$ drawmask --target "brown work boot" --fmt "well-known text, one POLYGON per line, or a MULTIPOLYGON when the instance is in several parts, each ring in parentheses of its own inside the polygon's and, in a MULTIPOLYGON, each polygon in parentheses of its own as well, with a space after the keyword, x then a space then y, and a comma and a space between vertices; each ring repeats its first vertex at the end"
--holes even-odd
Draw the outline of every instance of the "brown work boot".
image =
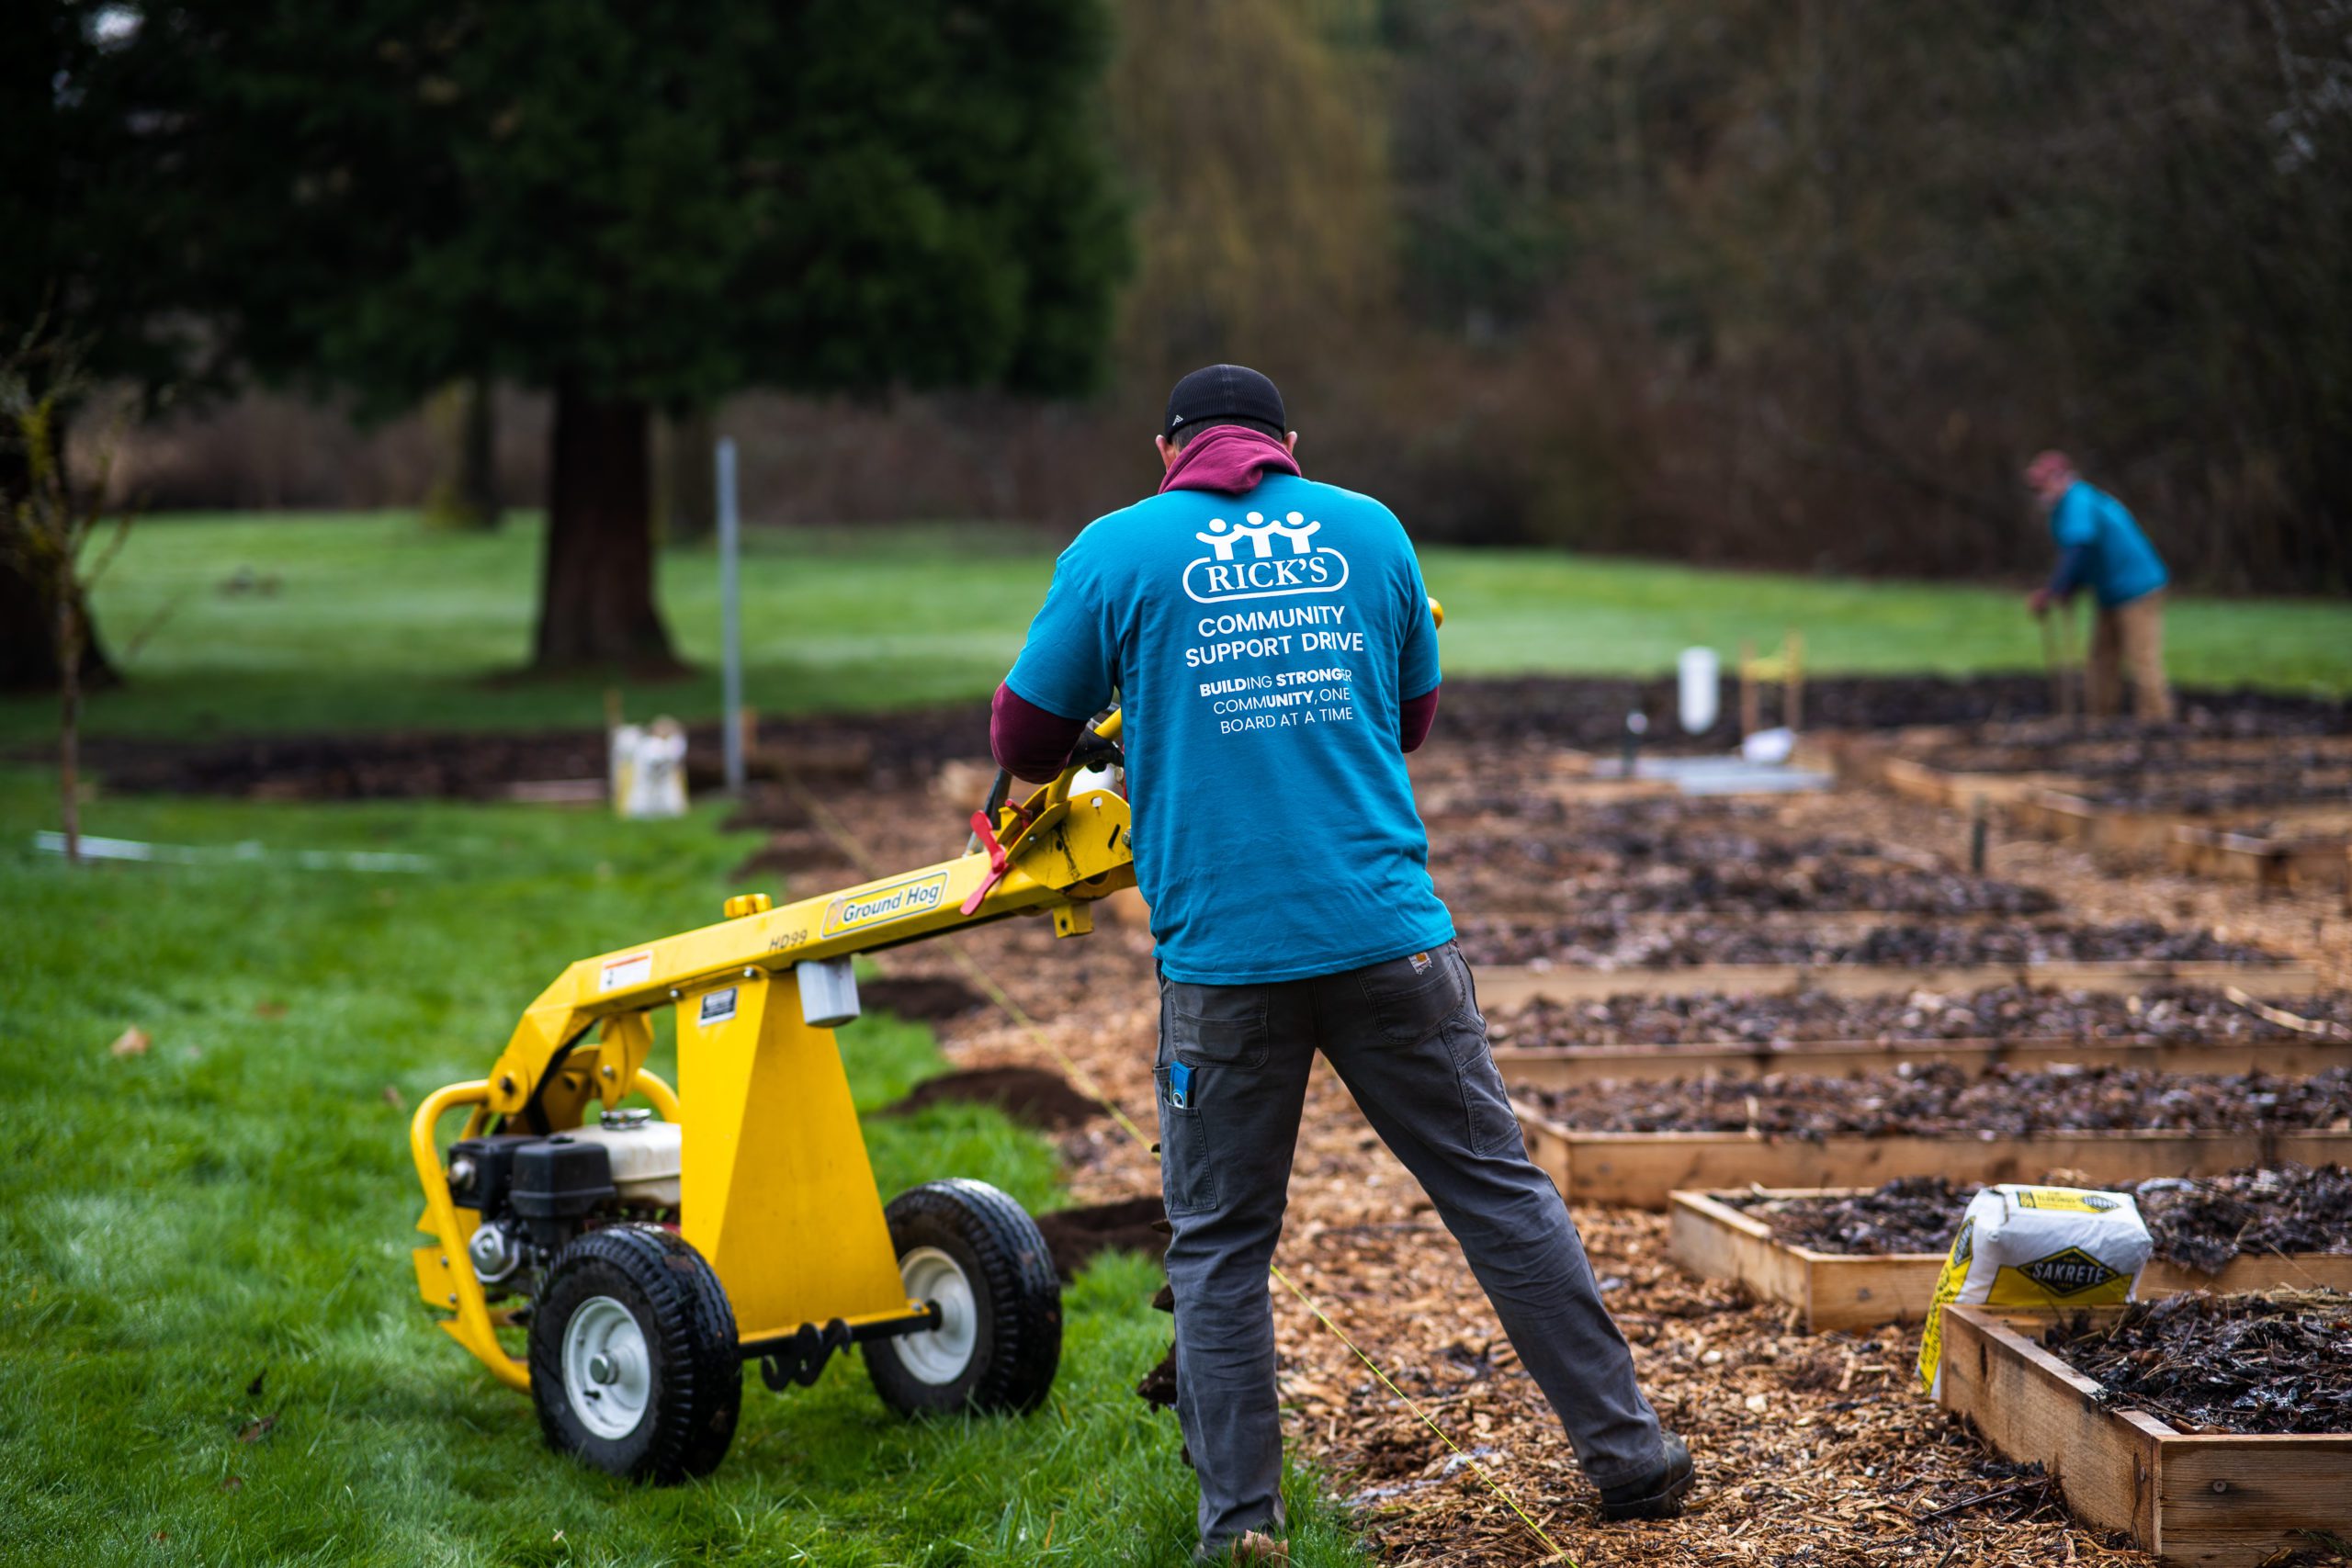
POLYGON ((1224 1564, 1288 1564, 1290 1558, 1286 1541, 1252 1530, 1217 1548, 1204 1547, 1194 1557, 1195 1563, 1224 1564))

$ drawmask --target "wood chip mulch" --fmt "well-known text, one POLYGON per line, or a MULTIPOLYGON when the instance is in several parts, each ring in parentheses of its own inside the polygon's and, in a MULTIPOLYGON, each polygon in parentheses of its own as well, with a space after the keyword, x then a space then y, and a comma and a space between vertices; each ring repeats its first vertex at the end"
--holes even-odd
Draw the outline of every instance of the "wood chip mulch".
MULTIPOLYGON (((2004 1463, 1919 1394, 1910 1372, 1917 1339, 1906 1330, 1805 1336, 1789 1311, 1750 1304, 1729 1284, 1691 1280, 1668 1262, 1664 1218, 1626 1211, 1582 1209, 1577 1218, 1651 1399, 1698 1455, 1701 1483, 1687 1517, 1670 1525, 1603 1526, 1556 1423, 1511 1351, 1467 1268, 1411 1178, 1381 1145, 1334 1077, 1319 1064, 1310 1085, 1279 1264, 1578 1562, 1595 1568, 1723 1568, 1804 1563, 1818 1568, 2049 1568, 2154 1562, 2070 1523, 2048 1479, 2004 1463)), ((1374 1551, 1387 1563, 1493 1568, 1555 1561, 1521 1521, 1290 1294, 1272 1286, 1290 1450, 1357 1506, 1374 1551)), ((1063 1058, 1148 1130, 1157 1007, 1148 936, 1104 919, 1091 939, 1057 942, 1040 920, 1009 920, 962 938, 966 950, 1037 1020, 1053 1050, 996 1009, 944 1024, 945 1048, 960 1068, 1021 1066, 1064 1071, 1063 1058)), ((2352 926, 2312 899, 2256 905, 2249 893, 2168 879, 2112 883, 2073 851, 2000 844, 1993 874, 2058 890, 2071 917, 2090 920, 2165 919, 2327 964, 2332 986, 2352 978, 2352 926)), ((1771 820, 1791 831, 1869 833, 1949 868, 1967 852, 1964 819, 1849 793, 1775 806, 1771 820)), ((1108 1117, 1060 1134, 1073 1201, 1104 1203, 1157 1190, 1156 1162, 1108 1117)), ((920 864, 944 852, 935 804, 914 792, 856 797, 845 819, 883 864, 920 864)), ((888 955, 892 974, 962 977, 941 943, 888 955)), ((1180 1437, 1168 1417, 1168 1463, 1179 1464, 1180 1437)))

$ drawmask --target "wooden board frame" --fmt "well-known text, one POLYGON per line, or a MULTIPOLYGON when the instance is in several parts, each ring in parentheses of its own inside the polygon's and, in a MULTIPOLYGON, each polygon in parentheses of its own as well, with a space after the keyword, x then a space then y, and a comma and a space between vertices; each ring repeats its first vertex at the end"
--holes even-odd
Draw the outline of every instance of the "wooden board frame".
POLYGON ((2342 816, 2343 805, 2337 801, 2287 802, 2267 807, 2249 806, 2233 813, 2199 813, 2178 808, 2115 807, 2062 788, 2031 788, 2003 803, 2003 811, 2011 828, 2100 853, 2127 858, 2157 859, 2172 863, 2183 829, 2201 829, 2210 835, 2221 829, 2222 818, 2259 816, 2290 827, 2301 816, 2331 829, 2342 816))
POLYGON ((2078 776, 2054 772, 1984 773, 1951 772, 1900 756, 1888 756, 1877 763, 1877 782, 1889 791, 1902 796, 1948 809, 1969 810, 1979 805, 2007 805, 2035 790, 2075 791, 2085 786, 2078 776))
POLYGON ((2289 1549, 2312 1545, 2308 1531, 2352 1537, 2352 1435, 2262 1436, 2183 1434, 2154 1416, 2113 1404, 2100 1386, 2039 1346, 2054 1315, 1955 1305, 1944 1314, 1939 1403, 1968 1418, 1991 1446, 2012 1461, 2040 1462, 2054 1476, 2072 1512, 2088 1526, 2129 1533, 2134 1544, 2170 1562, 2225 1568, 2251 1568, 2289 1549))
POLYGON ((2265 892, 2352 890, 2352 831, 2286 837, 2262 835, 2184 822, 2176 827, 2165 849, 2165 862, 2171 868, 2214 879, 2251 882, 2265 892))
POLYGON ((1665 1210, 1673 1191, 1760 1187, 1784 1189, 1875 1186, 1895 1176, 1940 1176, 1954 1180, 2034 1181, 2060 1169, 2099 1181, 2219 1174, 2242 1167, 2352 1162, 2352 1133, 2056 1132, 2022 1137, 1938 1136, 1836 1136, 1809 1140, 1739 1133, 1619 1133, 1574 1131, 1561 1127, 1524 1102, 1514 1101, 1528 1156, 1553 1179, 1566 1201, 1665 1210))
POLYGON ((1980 1074, 2000 1065, 2031 1071, 2060 1065, 2132 1066, 2173 1073, 2264 1073, 2298 1077, 2352 1063, 2352 1040, 2177 1041, 2134 1037, 2111 1039, 1987 1039, 1799 1042, 1754 1046, 1611 1044, 1558 1047, 1495 1047, 1492 1057, 1508 1080, 1529 1089, 1557 1089, 1609 1080, 1659 1081, 1676 1078, 1778 1074, 1852 1077, 1909 1066, 1952 1065, 1980 1074))
MULTIPOLYGON (((1943 1253, 1861 1256, 1824 1252, 1781 1241, 1769 1224, 1724 1201, 1735 1194, 1675 1191, 1669 1199, 1670 1252, 1678 1265, 1699 1278, 1736 1280, 1759 1300, 1798 1307, 1807 1332, 1865 1331, 1892 1324, 1922 1324, 1945 1258, 1943 1253)), ((2276 1254, 2239 1256, 2216 1275, 2163 1260, 2152 1260, 2139 1280, 2138 1294, 2147 1298, 2199 1289, 2231 1292, 2288 1288, 2352 1291, 2352 1254, 2276 1254)), ((1769 1190, 1762 1195, 1774 1198, 1838 1198, 1869 1189, 1769 1190)))
POLYGON ((1927 989, 1952 994, 2012 985, 2127 994, 2160 985, 2233 986, 2260 998, 2290 998, 2324 990, 2317 967, 2306 963, 2249 964, 2228 962, 2137 963, 2117 962, 1929 966, 1871 964, 1716 964, 1610 969, 1498 965, 1478 967, 1476 985, 1482 1007, 1500 1010, 1541 998, 1562 1002, 1600 999, 1620 995, 1679 996, 1698 994, 1761 995, 1812 989, 1840 996, 1871 996, 1927 989))

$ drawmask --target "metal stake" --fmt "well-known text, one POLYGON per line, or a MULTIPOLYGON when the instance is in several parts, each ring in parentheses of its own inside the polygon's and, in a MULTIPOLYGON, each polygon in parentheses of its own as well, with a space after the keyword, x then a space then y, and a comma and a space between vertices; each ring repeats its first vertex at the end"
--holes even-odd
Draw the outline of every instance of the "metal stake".
POLYGON ((729 794, 740 795, 745 786, 746 769, 743 737, 740 718, 743 703, 740 593, 740 519, 737 491, 736 446, 732 437, 721 437, 716 444, 716 477, 723 658, 722 723, 725 787, 729 794))

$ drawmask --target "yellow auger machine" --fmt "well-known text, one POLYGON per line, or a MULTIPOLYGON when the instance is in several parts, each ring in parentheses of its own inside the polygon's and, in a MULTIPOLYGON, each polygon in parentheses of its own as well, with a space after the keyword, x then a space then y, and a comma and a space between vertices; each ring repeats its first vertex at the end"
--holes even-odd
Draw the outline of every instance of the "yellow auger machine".
POLYGON ((426 1201, 414 1261, 422 1295, 449 1334, 512 1387, 530 1390, 549 1444, 617 1475, 667 1482, 710 1471, 725 1454, 738 1420, 743 1360, 757 1360, 770 1387, 813 1382, 833 1353, 859 1344, 876 1391, 896 1410, 1033 1410, 1046 1397, 1059 1363, 1059 1284, 1036 1224, 1006 1193, 974 1180, 936 1180, 881 1204, 832 1031, 858 1014, 852 957, 1023 913, 1050 915, 1057 936, 1091 931, 1092 901, 1133 884, 1127 802, 1109 788, 1076 788, 1085 770, 1115 757, 1116 712, 1089 735, 1069 772, 1014 807, 1001 774, 963 857, 777 908, 758 893, 727 899, 721 923, 574 963, 529 1007, 487 1077, 442 1088, 417 1108, 410 1139, 426 1201), (655 1009, 676 1009, 677 1089, 646 1069, 655 1009), (460 1136, 443 1152, 437 1124, 458 1107, 468 1111, 460 1136))

